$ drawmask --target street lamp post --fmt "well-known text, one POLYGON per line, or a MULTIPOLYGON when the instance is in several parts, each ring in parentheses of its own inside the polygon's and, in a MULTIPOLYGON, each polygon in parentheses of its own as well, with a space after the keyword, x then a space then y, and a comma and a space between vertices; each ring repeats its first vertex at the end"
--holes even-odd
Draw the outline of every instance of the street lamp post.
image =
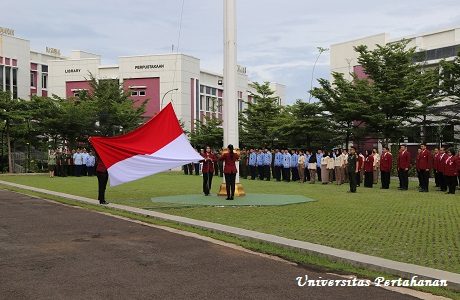
POLYGON ((312 96, 311 91, 313 88, 314 74, 317 63, 322 53, 323 53, 329 50, 328 48, 318 47, 317 48, 319 52, 316 58, 315 62, 313 66, 311 80, 310 92, 309 99, 309 104, 311 101, 312 96))
POLYGON ((160 111, 163 107, 163 103, 165 96, 169 93, 173 91, 178 91, 178 88, 173 88, 175 89, 172 89, 166 92, 163 96, 161 102, 160 111))

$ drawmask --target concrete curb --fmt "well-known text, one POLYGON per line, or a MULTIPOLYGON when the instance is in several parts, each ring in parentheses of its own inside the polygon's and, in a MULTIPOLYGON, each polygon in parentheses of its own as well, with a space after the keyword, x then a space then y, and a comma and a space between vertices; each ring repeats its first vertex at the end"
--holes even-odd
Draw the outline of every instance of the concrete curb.
MULTIPOLYGON (((272 244, 286 248, 290 248, 309 253, 322 256, 337 261, 345 262, 359 267, 363 267, 388 273, 405 278, 410 278, 417 275, 419 279, 429 279, 446 280, 449 287, 456 290, 460 290, 460 274, 401 262, 394 261, 378 257, 358 253, 334 248, 312 243, 285 238, 273 235, 210 222, 197 220, 143 209, 116 204, 109 204, 108 207, 168 221, 172 221, 186 225, 222 233, 229 234, 243 238, 255 240, 272 244)), ((99 201, 88 198, 23 185, 0 180, 0 184, 56 196, 64 198, 97 205, 99 201)))

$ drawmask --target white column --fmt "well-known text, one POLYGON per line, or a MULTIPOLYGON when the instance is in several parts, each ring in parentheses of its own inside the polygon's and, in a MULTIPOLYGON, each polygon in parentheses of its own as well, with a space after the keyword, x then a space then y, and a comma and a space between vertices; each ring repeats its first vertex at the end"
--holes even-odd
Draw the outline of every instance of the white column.
MULTIPOLYGON (((239 146, 238 117, 238 102, 236 82, 237 80, 237 50, 236 43, 237 39, 236 18, 236 0, 224 0, 224 77, 223 114, 224 146, 226 148, 228 144, 232 144, 236 150, 239 146)), ((236 183, 239 183, 239 172, 236 178, 236 183)))

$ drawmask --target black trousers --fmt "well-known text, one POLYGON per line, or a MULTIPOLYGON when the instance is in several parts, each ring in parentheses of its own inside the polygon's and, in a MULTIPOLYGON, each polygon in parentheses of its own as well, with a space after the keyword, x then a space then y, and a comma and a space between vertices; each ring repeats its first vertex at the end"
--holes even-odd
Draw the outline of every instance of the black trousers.
POLYGON ((195 175, 199 175, 200 164, 199 163, 195 163, 194 166, 195 175))
POLYGON ((440 187, 439 176, 439 172, 436 170, 434 170, 435 188, 436 187, 440 187))
POLYGON ((265 175, 265 179, 268 181, 270 181, 271 177, 271 170, 270 165, 265 165, 264 167, 265 175))
POLYGON ((373 186, 373 172, 365 172, 364 183, 364 187, 372 188, 373 186))
POLYGON ((441 190, 442 191, 447 191, 447 187, 446 176, 441 172, 439 172, 439 179, 441 190))
POLYGON ((75 176, 80 177, 81 175, 82 169, 82 165, 75 165, 75 176))
POLYGON ((98 184, 98 199, 100 203, 106 202, 105 201, 105 193, 108 180, 108 172, 97 172, 98 184))
POLYGON ((356 192, 357 182, 357 173, 355 172, 350 172, 349 170, 348 175, 349 173, 349 178, 350 192, 356 192))
POLYGON ((263 165, 259 165, 258 167, 257 165, 258 176, 260 180, 263 180, 264 178, 264 167, 263 165))
POLYGON ((301 178, 299 178, 298 168, 296 167, 291 167, 292 179, 292 181, 297 181, 301 178))
POLYGON ((250 170, 251 178, 253 180, 255 180, 257 172, 256 171, 256 166, 249 166, 250 170))
POLYGON ((420 170, 419 172, 420 180, 420 188, 425 191, 428 191, 429 187, 429 171, 424 170, 420 170))
POLYGON ((403 169, 399 169, 398 172, 399 180, 400 184, 400 188, 404 190, 408 190, 408 170, 403 169))
POLYGON ((188 170, 188 174, 191 175, 193 175, 193 169, 194 167, 192 163, 187 165, 188 170))
POLYGON ((228 198, 233 198, 234 196, 235 189, 235 185, 236 173, 233 173, 229 174, 225 174, 226 187, 227 197, 228 198))
POLYGON ((283 168, 283 180, 289 182, 290 182, 290 168, 283 168))
POLYGON ((306 167, 304 170, 304 181, 306 182, 310 181, 310 173, 308 168, 306 167))
POLYGON ((382 188, 385 189, 389 189, 390 183, 390 172, 387 172, 381 171, 381 180, 382 188))
POLYGON ((210 192, 212 184, 213 172, 208 172, 210 173, 203 173, 203 193, 206 195, 208 195, 210 192))
POLYGON ((87 167, 85 164, 81 166, 82 168, 81 175, 83 176, 87 176, 87 167))
POLYGON ((319 167, 317 167, 317 175, 318 181, 322 181, 321 174, 321 168, 319 167))
POLYGON ((280 166, 275 166, 274 169, 274 174, 275 174, 274 176, 277 181, 281 181, 281 173, 282 167, 280 166))
POLYGON ((422 182, 421 175, 419 170, 416 170, 418 180, 419 184, 419 188, 423 189, 422 188, 422 182))
POLYGON ((457 177, 455 176, 443 176, 445 177, 445 181, 448 188, 448 193, 451 194, 455 194, 455 192, 457 184, 457 177))
POLYGON ((93 166, 87 166, 87 175, 89 176, 93 176, 94 174, 95 167, 93 166))
POLYGON ((188 175, 188 165, 184 165, 183 167, 184 175, 188 175))

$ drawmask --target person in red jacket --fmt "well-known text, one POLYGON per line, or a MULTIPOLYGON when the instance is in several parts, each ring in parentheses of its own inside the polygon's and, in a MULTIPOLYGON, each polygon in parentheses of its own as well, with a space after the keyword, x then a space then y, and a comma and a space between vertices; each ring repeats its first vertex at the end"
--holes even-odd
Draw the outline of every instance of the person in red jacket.
POLYGON ((358 167, 359 171, 356 175, 357 177, 356 181, 357 183, 357 187, 359 187, 363 180, 364 174, 364 163, 365 159, 364 155, 360 152, 359 151, 358 158, 358 167))
POLYGON ((430 169, 432 168, 432 157, 430 152, 427 148, 425 143, 423 143, 419 146, 421 150, 417 157, 418 166, 418 170, 420 177, 420 192, 428 192, 429 186, 430 169))
POLYGON ((458 165, 459 161, 455 155, 455 151, 451 148, 448 152, 447 157, 445 162, 444 173, 443 173, 448 187, 448 191, 447 194, 455 194, 455 190, 457 185, 458 165))
POLYGON ((217 160, 216 156, 211 152, 211 150, 210 146, 207 146, 205 152, 201 154, 204 159, 200 161, 203 163, 202 169, 203 179, 203 193, 208 197, 211 189, 213 175, 215 171, 215 167, 214 164, 217 160))
POLYGON ((393 160, 392 155, 389 151, 389 148, 386 146, 383 147, 383 152, 380 158, 380 162, 381 178, 382 184, 381 189, 389 189, 391 172, 393 160))
POLYGON ((373 186, 373 176, 374 166, 373 168, 374 162, 374 157, 371 151, 367 150, 365 151, 364 168, 364 173, 365 171, 364 180, 364 187, 372 188, 373 186))
POLYGON ((232 150, 234 150, 233 145, 229 144, 227 148, 228 152, 224 153, 220 158, 221 161, 224 161, 224 171, 226 186, 227 197, 226 200, 234 200, 235 184, 237 170, 235 162, 239 160, 239 155, 232 150))
POLYGON ((105 193, 108 180, 108 172, 106 167, 102 160, 100 159, 99 154, 98 156, 96 152, 96 162, 97 166, 96 169, 96 173, 98 181, 98 199, 100 204, 107 204, 109 203, 105 201, 105 193))
POLYGON ((438 172, 440 188, 440 191, 447 191, 447 185, 444 174, 445 164, 446 161, 448 157, 448 155, 446 152, 444 147, 440 147, 440 152, 438 164, 438 172))
POLYGON ((408 190, 408 173, 410 166, 411 157, 410 153, 406 150, 406 145, 401 145, 398 157, 398 174, 400 186, 399 189, 402 190, 408 190))
POLYGON ((432 162, 434 175, 435 181, 435 187, 439 188, 440 187, 438 170, 439 168, 439 156, 440 156, 438 148, 435 148, 433 153, 432 158, 433 164, 432 162))

